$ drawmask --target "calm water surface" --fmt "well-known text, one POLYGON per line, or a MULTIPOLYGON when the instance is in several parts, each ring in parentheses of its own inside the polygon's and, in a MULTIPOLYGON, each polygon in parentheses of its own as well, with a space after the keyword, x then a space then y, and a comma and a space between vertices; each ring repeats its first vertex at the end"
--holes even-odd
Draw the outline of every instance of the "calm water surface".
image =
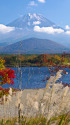
MULTIPOLYGON (((24 89, 32 89, 41 88, 45 88, 46 84, 47 84, 47 80, 43 80, 47 78, 48 75, 50 78, 50 73, 48 67, 40 67, 42 68, 34 67, 21 67, 23 68, 19 69, 19 73, 21 69, 22 71, 21 84, 21 88, 24 89)), ((16 78, 14 79, 14 83, 16 84, 12 85, 8 85, 8 84, 2 86, 3 88, 7 88, 11 87, 19 89, 17 88, 19 88, 18 85, 18 80, 20 83, 20 72, 19 75, 17 69, 18 68, 11 68, 14 69, 16 73, 15 72, 16 78), (17 75, 17 73, 18 74, 18 78, 17 75)), ((63 79, 59 79, 61 80, 60 81, 62 80, 62 82, 70 84, 70 69, 67 68, 65 69, 67 73, 68 71, 68 75, 64 75, 63 79)))

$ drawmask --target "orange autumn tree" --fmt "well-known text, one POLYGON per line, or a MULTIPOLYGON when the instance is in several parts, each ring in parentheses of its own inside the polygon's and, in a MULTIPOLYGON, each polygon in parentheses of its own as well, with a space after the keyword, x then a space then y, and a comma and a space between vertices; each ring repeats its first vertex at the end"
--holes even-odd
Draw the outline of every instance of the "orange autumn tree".
POLYGON ((13 86, 14 82, 13 80, 15 77, 15 71, 9 68, 7 68, 4 66, 5 60, 3 60, 0 56, 0 85, 2 85, 7 84, 5 83, 12 84, 13 86))

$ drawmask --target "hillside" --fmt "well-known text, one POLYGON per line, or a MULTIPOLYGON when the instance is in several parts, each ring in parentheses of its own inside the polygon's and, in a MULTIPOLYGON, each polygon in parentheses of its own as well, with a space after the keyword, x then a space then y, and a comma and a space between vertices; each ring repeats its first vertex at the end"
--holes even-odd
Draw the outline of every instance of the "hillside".
POLYGON ((50 53, 58 53, 69 52, 69 49, 65 47, 62 45, 50 40, 46 39, 31 38, 28 39, 24 40, 23 40, 10 45, 9 45, 5 47, 3 47, 3 48, 0 52, 1 53, 8 53, 13 54, 11 53, 15 54, 19 53, 24 54, 35 54, 50 53))

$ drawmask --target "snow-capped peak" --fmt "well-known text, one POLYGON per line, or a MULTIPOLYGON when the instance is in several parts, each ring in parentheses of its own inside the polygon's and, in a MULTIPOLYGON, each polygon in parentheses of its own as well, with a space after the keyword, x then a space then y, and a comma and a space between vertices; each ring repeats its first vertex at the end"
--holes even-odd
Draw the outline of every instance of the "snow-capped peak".
POLYGON ((31 18, 29 19, 36 18, 38 20, 40 20, 40 16, 38 14, 34 13, 33 14, 29 13, 28 16, 31 18))
POLYGON ((55 26, 55 24, 46 18, 41 15, 42 14, 32 13, 34 14, 29 13, 13 21, 12 23, 8 24, 8 26, 19 28, 23 28, 24 30, 26 28, 33 29, 35 24, 35 26, 45 27, 49 27, 52 26, 52 28, 54 24, 55 26))

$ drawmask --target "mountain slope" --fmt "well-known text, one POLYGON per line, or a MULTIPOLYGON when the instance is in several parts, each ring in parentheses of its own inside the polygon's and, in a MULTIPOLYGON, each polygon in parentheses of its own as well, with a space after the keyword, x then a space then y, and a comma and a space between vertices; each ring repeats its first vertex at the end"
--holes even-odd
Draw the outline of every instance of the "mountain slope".
POLYGON ((0 52, 1 53, 15 53, 16 54, 20 52, 22 54, 34 54, 49 53, 56 53, 69 52, 69 49, 63 46, 62 45, 47 39, 41 39, 35 38, 31 38, 29 39, 23 40, 19 42, 15 43, 11 45, 7 45, 9 46, 3 48, 0 52))
MULTIPOLYGON (((28 13, 30 14, 27 14, 18 18, 5 26, 14 27, 14 30, 5 34, 1 34, 0 37, 0 43, 4 43, 2 44, 6 45, 4 44, 5 42, 9 44, 14 43, 16 43, 18 41, 34 37, 37 38, 46 39, 50 39, 52 41, 56 41, 56 42, 64 45, 65 46, 69 47, 70 43, 70 35, 68 35, 64 32, 66 32, 66 30, 60 27, 51 21, 46 18, 40 14, 35 14, 37 13, 32 14, 28 13), (49 27, 48 28, 48 29, 45 28, 49 27)), ((2 45, 0 44, 0 46, 4 46, 2 45)))
POLYGON ((57 37, 55 35, 51 35, 47 33, 43 33, 34 31, 35 26, 44 27, 52 27, 56 29, 59 29, 60 27, 56 25, 56 24, 44 17, 40 14, 35 14, 37 13, 32 14, 28 13, 30 14, 27 14, 18 18, 10 23, 6 25, 8 26, 16 28, 15 29, 15 30, 4 35, 3 33, 3 36, 0 40, 0 42, 3 42, 14 43, 23 39, 25 39, 33 37, 44 39, 45 38, 46 39, 50 39, 54 41, 54 40, 57 41, 55 37, 57 37))
POLYGON ((51 22, 51 21, 44 17, 40 14, 35 14, 37 13, 31 14, 29 12, 29 14, 22 16, 12 22, 7 25, 8 26, 19 28, 32 28, 35 26, 33 25, 46 26, 55 26, 55 23, 51 22))

